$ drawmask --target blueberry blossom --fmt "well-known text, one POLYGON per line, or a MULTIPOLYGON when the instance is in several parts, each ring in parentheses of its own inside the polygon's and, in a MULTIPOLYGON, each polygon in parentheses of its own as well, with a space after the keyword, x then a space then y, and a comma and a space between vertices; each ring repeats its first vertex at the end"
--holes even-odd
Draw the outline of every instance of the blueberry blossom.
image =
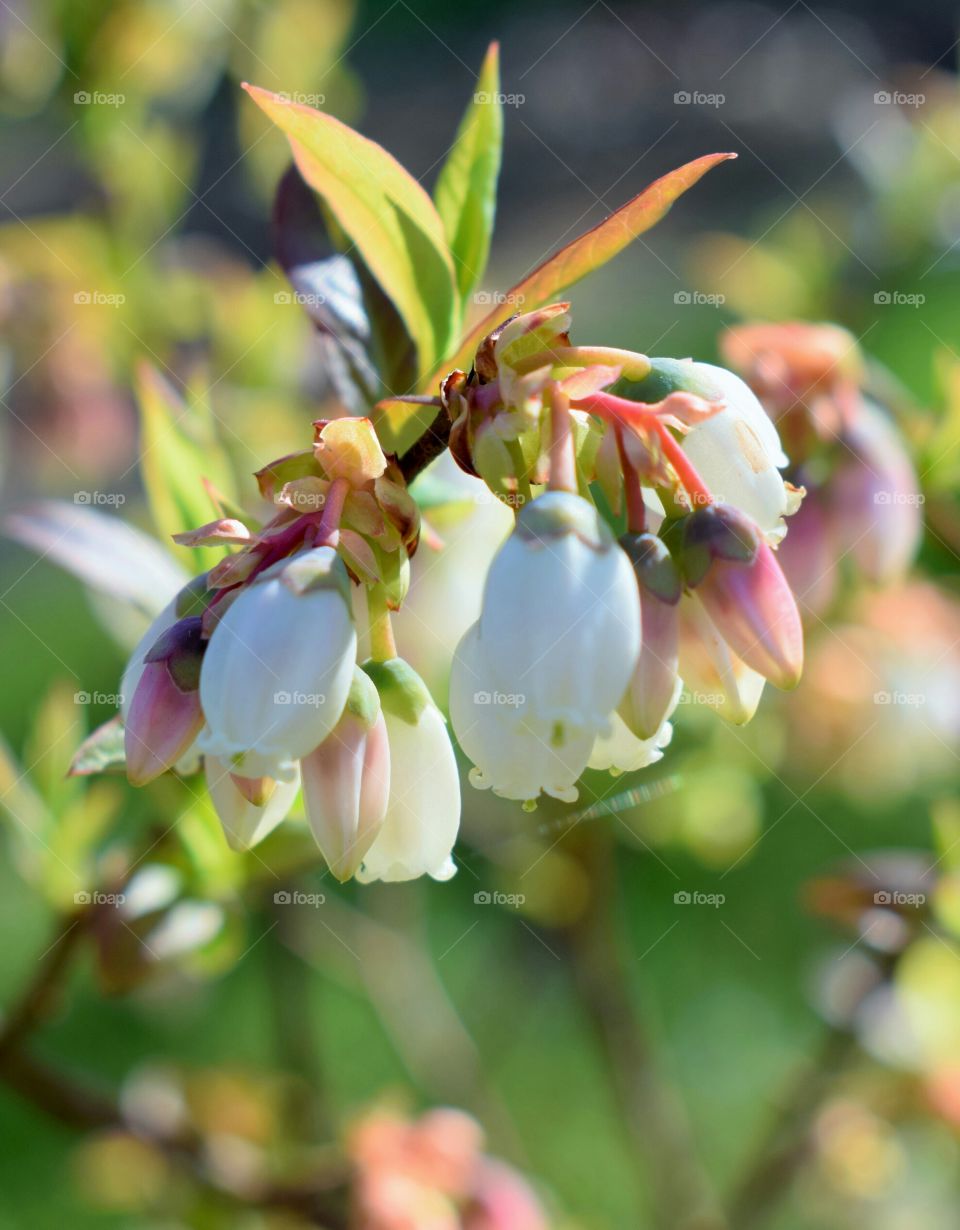
POLYGON ((191 748, 204 723, 198 692, 204 646, 201 634, 201 617, 190 616, 169 626, 144 655, 137 685, 126 712, 124 729, 126 770, 132 785, 144 785, 178 763, 191 748))
POLYGON ((200 697, 207 725, 199 740, 202 752, 227 760, 244 776, 291 777, 295 762, 312 752, 334 728, 343 710, 353 676, 356 642, 346 569, 333 548, 326 546, 304 551, 269 567, 241 591, 216 624, 209 642, 200 679, 200 697))
POLYGON ((502 692, 524 694, 528 718, 551 729, 556 748, 581 731, 599 732, 621 699, 640 652, 640 604, 631 564, 593 504, 570 491, 548 491, 520 511, 515 529, 494 560, 487 577, 479 625, 492 680, 502 692))
POLYGON ((797 604, 773 553, 755 525, 743 513, 724 503, 697 510, 684 521, 682 546, 684 577, 704 606, 716 628, 743 662, 779 687, 789 688, 798 684, 803 664, 803 636, 797 604))
POLYGON ((302 782, 307 818, 319 846, 333 875, 342 882, 350 879, 356 872, 383 825, 389 798, 391 767, 387 728, 375 685, 366 673, 356 667, 350 692, 341 718, 329 736, 301 762, 302 782))
POLYGON ((556 724, 536 719, 522 694, 498 691, 477 623, 463 636, 454 656, 450 680, 450 718, 461 747, 473 764, 469 781, 478 789, 490 788, 501 797, 522 801, 535 800, 542 792, 566 802, 574 802, 578 796, 576 783, 586 767, 595 741, 592 726, 566 730, 558 739, 556 724))
POLYGON ((208 792, 221 824, 227 842, 233 850, 240 852, 251 848, 259 843, 283 821, 291 809, 300 788, 299 772, 295 770, 285 782, 271 779, 244 779, 232 773, 230 763, 207 753, 204 757, 204 768, 208 792))
POLYGON ((417 673, 400 658, 369 662, 363 668, 377 687, 389 746, 390 772, 389 793, 384 820, 355 877, 361 881, 406 881, 426 874, 436 880, 450 879, 457 871, 451 855, 459 828, 461 803, 459 777, 455 757, 443 717, 417 673))

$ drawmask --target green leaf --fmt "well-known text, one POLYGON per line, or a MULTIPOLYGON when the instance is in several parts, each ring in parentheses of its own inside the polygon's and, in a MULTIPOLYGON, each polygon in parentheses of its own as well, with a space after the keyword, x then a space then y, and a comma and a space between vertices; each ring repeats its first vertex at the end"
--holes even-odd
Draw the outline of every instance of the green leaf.
MULTIPOLYGON (((158 530, 165 538, 197 527, 209 521, 212 502, 203 481, 208 479, 229 501, 234 498, 233 477, 217 436, 212 410, 206 397, 202 395, 191 398, 189 405, 152 366, 144 362, 138 366, 136 387, 141 419, 141 469, 153 518, 158 530)), ((222 548, 175 548, 193 572, 205 571, 224 557, 222 548)))
POLYGON ((267 115, 287 135, 300 175, 319 195, 397 309, 417 346, 419 374, 425 377, 451 345, 460 320, 459 297, 443 224, 428 194, 387 151, 334 118, 302 104, 290 102, 269 91, 245 84, 244 88, 267 115))
POLYGON ((549 302, 565 289, 608 262, 633 241, 663 218, 676 199, 718 163, 737 156, 730 153, 719 153, 705 156, 687 163, 657 180, 598 225, 577 238, 543 263, 502 298, 501 303, 472 329, 456 352, 439 366, 424 388, 431 389, 436 377, 456 368, 470 369, 479 342, 498 325, 518 310, 529 313, 549 302))
POLYGON ((461 297, 465 298, 482 278, 487 262, 495 215, 497 182, 500 170, 503 126, 499 68, 499 45, 495 42, 490 45, 479 75, 473 99, 462 120, 456 139, 436 184, 434 197, 456 268, 456 278, 461 297))

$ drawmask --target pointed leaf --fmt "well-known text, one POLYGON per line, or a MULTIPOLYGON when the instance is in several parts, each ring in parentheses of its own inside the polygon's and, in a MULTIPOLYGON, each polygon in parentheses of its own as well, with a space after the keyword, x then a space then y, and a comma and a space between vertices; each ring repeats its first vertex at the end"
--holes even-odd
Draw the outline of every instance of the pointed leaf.
POLYGON ((81 744, 74 756, 69 769, 69 776, 87 776, 110 771, 119 771, 125 766, 124 730, 120 716, 117 715, 93 731, 81 744))
MULTIPOLYGON (((148 362, 138 365, 136 387, 142 430, 140 465, 151 509, 157 528, 166 538, 195 528, 209 519, 210 501, 203 480, 208 479, 231 499, 233 484, 232 475, 216 436, 212 412, 203 397, 194 398, 188 406, 168 382, 148 362)), ((210 567, 223 557, 223 550, 204 548, 197 551, 183 551, 184 558, 191 558, 188 566, 199 571, 210 567)))
MULTIPOLYGON (((661 177, 599 224, 576 239, 549 258, 504 296, 501 303, 472 329, 456 353, 439 366, 434 377, 456 368, 470 369, 478 343, 499 324, 513 314, 518 303, 525 312, 533 311, 591 272, 601 267, 664 217, 676 199, 718 163, 737 156, 730 153, 719 153, 698 158, 661 177)), ((425 383, 428 390, 432 385, 432 378, 425 383)))
POLYGON ((244 85, 251 97, 287 136, 300 174, 320 196, 400 313, 417 346, 419 371, 424 376, 448 348, 459 321, 459 299, 442 222, 428 194, 386 150, 332 117, 257 87, 244 85))
POLYGON ((490 45, 478 78, 472 101, 463 118, 454 144, 437 181, 434 196, 454 261, 457 282, 462 299, 466 297, 481 279, 486 267, 495 215, 497 182, 500 170, 503 124, 499 68, 499 45, 495 42, 490 45))

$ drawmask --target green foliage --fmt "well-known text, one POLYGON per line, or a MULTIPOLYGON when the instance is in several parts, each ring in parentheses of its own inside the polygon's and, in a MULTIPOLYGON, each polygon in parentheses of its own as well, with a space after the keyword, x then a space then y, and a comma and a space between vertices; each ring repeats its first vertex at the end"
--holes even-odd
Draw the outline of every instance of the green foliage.
POLYGON ((476 90, 459 128, 455 142, 440 173, 434 192, 434 199, 443 222, 450 250, 455 262, 457 282, 463 300, 481 280, 486 268, 496 209, 496 195, 501 159, 503 124, 498 45, 494 42, 489 49, 477 81, 476 90))

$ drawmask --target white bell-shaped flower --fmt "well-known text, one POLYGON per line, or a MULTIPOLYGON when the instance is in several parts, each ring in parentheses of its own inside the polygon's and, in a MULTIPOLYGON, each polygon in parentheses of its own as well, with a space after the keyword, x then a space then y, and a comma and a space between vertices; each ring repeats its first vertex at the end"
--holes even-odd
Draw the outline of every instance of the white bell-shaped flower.
POLYGON ((237 783, 229 763, 208 754, 203 758, 208 792, 221 823, 227 842, 234 851, 241 852, 258 844, 287 816, 296 798, 300 785, 299 771, 294 773, 290 780, 274 782, 260 805, 250 799, 237 783))
MULTIPOLYGON (((671 741, 673 732, 672 724, 665 720, 653 737, 646 739, 641 739, 634 735, 617 712, 611 716, 610 733, 600 735, 595 742, 589 758, 588 767, 597 770, 605 770, 615 774, 630 772, 645 768, 661 760, 665 749, 671 741)), ((678 679, 677 684, 677 699, 682 687, 678 679)))
POLYGON ((390 787, 385 818, 355 877, 360 881, 406 881, 426 874, 439 881, 451 878, 457 871, 451 855, 459 828, 461 804, 459 776, 454 753, 444 719, 418 675, 400 658, 384 662, 369 662, 364 668, 376 684, 386 726, 390 758, 390 787))
POLYGON ((683 438, 683 448, 716 500, 733 505, 748 515, 771 541, 778 541, 785 533, 783 517, 796 509, 796 500, 779 472, 789 461, 783 450, 776 428, 756 396, 746 383, 729 370, 706 363, 688 361, 675 364, 687 391, 695 393, 710 401, 724 401, 724 408, 716 414, 694 425, 683 438))
POLYGON ((544 725, 553 730, 556 743, 566 742, 565 726, 599 731, 620 701, 638 658, 640 647, 640 610, 637 584, 629 561, 594 506, 580 496, 562 491, 548 491, 521 510, 515 529, 494 560, 488 573, 479 625, 493 684, 502 692, 523 695, 525 716, 534 728, 544 725))
POLYGON ((490 788, 501 797, 523 801, 534 800, 543 792, 569 803, 577 800, 576 782, 586 767, 595 736, 592 727, 537 723, 530 714, 522 694, 498 692, 482 645, 478 624, 474 624, 463 637, 454 656, 450 679, 450 717, 457 739, 474 766, 469 779, 478 790, 490 788))
POLYGON ((288 779, 293 776, 294 763, 315 749, 336 725, 344 708, 353 675, 356 641, 346 569, 331 547, 321 547, 301 553, 268 569, 233 601, 214 630, 205 655, 200 680, 200 699, 208 727, 199 738, 202 752, 230 761, 235 771, 249 777, 267 776, 288 779))
POLYGON ((389 798, 390 774, 389 743, 386 726, 375 686, 367 674, 355 667, 353 682, 343 713, 333 732, 300 763, 307 820, 333 875, 343 883, 353 876, 382 827, 389 798))

